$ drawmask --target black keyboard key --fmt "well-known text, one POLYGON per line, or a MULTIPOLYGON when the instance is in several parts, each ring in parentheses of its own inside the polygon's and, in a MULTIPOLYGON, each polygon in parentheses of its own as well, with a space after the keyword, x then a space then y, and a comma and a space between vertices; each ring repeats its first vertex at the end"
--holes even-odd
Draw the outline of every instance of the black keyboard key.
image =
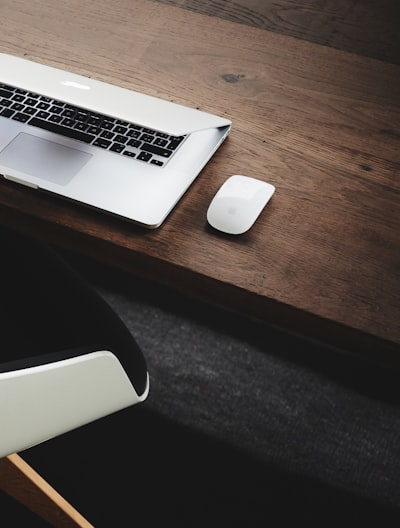
POLYGON ((125 147, 123 144, 119 143, 113 143, 109 149, 109 150, 114 152, 121 153, 122 151, 125 147))
POLYGON ((78 121, 75 125, 74 128, 78 130, 85 131, 88 129, 89 125, 83 122, 78 121))
POLYGON ((93 145, 96 146, 106 149, 111 145, 111 141, 102 138, 98 138, 94 141, 93 145))
MULTIPOLYGON (((64 118, 61 124, 66 127, 70 127, 70 128, 74 126, 75 122, 73 119, 68 118, 64 118)), ((92 133, 90 132, 88 131, 88 133, 92 133)))
POLYGON ((91 115, 88 120, 88 123, 95 126, 100 126, 101 120, 101 118, 100 117, 95 115, 91 115))
POLYGON ((160 167, 164 165, 164 162, 160 161, 156 159, 152 159, 150 162, 150 163, 160 167))
POLYGON ((147 133, 145 133, 140 136, 140 140, 145 142, 150 143, 154 140, 154 136, 147 133))
MULTIPOLYGON (((56 114, 60 114, 62 111, 62 106, 52 105, 49 111, 52 113, 56 114)), ((27 104, 27 102, 24 103, 27 104)))
POLYGON ((89 116, 87 113, 83 112, 78 112, 75 117, 75 119, 82 122, 86 122, 88 120, 89 116))
POLYGON ((25 123, 26 122, 30 119, 31 116, 28 115, 23 113, 17 113, 11 118, 14 120, 25 123))
POLYGON ((105 138, 106 139, 112 139, 114 136, 115 135, 111 132, 107 130, 106 130, 101 133, 101 137, 105 138))
POLYGON ((103 120, 101 124, 101 127, 106 130, 112 130, 114 126, 114 122, 107 120, 103 120))
POLYGON ((1 97, 10 98, 12 97, 12 92, 3 88, 0 88, 0 95, 1 97))
POLYGON ((101 128, 96 126, 89 126, 87 132, 91 134, 97 135, 101 132, 101 128))
POLYGON ((59 115, 55 114, 51 114, 53 115, 50 115, 49 120, 50 121, 54 123, 60 123, 63 119, 63 117, 59 115))
POLYGON ((135 148, 139 148, 141 144, 141 142, 140 141, 136 139, 133 139, 128 142, 128 145, 135 148))
POLYGON ((37 117, 43 119, 47 119, 50 115, 49 113, 42 110, 38 112, 37 117))
POLYGON ((11 107, 13 110, 18 111, 22 111, 24 109, 24 105, 20 103, 14 103, 11 107))
POLYGON ((141 150, 150 153, 161 156, 166 158, 171 156, 172 152, 172 151, 163 148, 156 145, 145 143, 143 143, 142 147, 141 145, 141 150))
POLYGON ((176 150, 176 148, 180 145, 184 138, 184 136, 179 136, 181 137, 173 137, 167 147, 168 148, 172 150, 176 150))
POLYGON ((20 94, 16 94, 12 96, 12 100, 16 101, 17 102, 23 102, 25 98, 25 96, 20 94))
POLYGON ((76 113, 77 112, 80 110, 79 108, 75 106, 70 104, 66 104, 65 107, 65 108, 70 110, 76 113))
POLYGON ((138 155, 137 159, 142 161, 146 161, 146 162, 150 160, 152 156, 151 155, 150 153, 146 152, 142 152, 138 155))
POLYGON ((134 158, 137 155, 133 152, 128 150, 125 150, 123 153, 123 155, 134 158))
POLYGON ((141 134, 140 131, 133 129, 129 129, 127 133, 127 136, 134 138, 138 138, 140 135, 141 134))
POLYGON ((76 111, 70 108, 67 108, 62 112, 62 116, 66 118, 73 118, 75 116, 76 112, 76 111))
POLYGON ((95 136, 86 133, 78 130, 69 128, 59 124, 50 122, 33 116, 29 123, 29 124, 61 135, 87 143, 91 143, 95 136))
POLYGON ((122 135, 116 135, 114 139, 114 141, 121 143, 126 143, 126 142, 128 138, 122 135))
POLYGON ((166 146, 168 142, 167 139, 162 138, 158 137, 156 137, 154 141, 154 144, 160 146, 160 147, 164 147, 166 146))
POLYGON ((46 102, 42 101, 37 104, 37 108, 41 109, 42 110, 46 110, 51 106, 46 102))
POLYGON ((14 113, 14 111, 8 108, 6 108, 0 111, 0 116, 6 117, 7 118, 11 117, 14 113))
POLYGON ((123 126, 119 125, 117 125, 114 129, 113 131, 114 133, 123 135, 124 134, 127 132, 127 128, 123 126))
POLYGON ((24 111, 24 113, 30 115, 30 116, 34 115, 37 111, 34 107, 28 106, 27 106, 24 111))

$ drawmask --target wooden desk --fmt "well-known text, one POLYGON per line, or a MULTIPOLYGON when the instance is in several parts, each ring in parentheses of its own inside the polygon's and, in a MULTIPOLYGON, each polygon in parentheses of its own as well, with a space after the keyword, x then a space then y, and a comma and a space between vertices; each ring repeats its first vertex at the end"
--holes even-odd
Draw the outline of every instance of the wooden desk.
POLYGON ((161 228, 150 232, 114 218, 3 181, 0 185, 0 221, 55 243, 146 277, 306 336, 392 365, 400 363, 400 65, 361 55, 363 50, 350 49, 354 54, 317 43, 329 43, 320 27, 318 36, 308 34, 300 41, 298 28, 284 21, 294 36, 264 29, 280 18, 258 18, 260 27, 250 27, 244 11, 232 9, 224 19, 192 12, 198 2, 181 2, 188 10, 149 0, 113 1, 2 0, 0 24, 0 51, 12 53, 231 118, 234 125, 230 136, 161 228), (276 194, 251 231, 237 238, 216 233, 206 225, 206 210, 215 192, 229 175, 237 173, 261 178, 276 185, 276 194))

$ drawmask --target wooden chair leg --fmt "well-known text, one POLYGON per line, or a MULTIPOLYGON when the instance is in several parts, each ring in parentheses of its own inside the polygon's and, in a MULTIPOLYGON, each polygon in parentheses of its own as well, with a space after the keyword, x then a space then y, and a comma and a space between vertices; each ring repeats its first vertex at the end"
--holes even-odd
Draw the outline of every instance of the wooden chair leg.
POLYGON ((0 488, 9 495, 37 514, 55 528, 95 528, 53 488, 28 464, 17 454, 13 454, 0 459, 0 488))

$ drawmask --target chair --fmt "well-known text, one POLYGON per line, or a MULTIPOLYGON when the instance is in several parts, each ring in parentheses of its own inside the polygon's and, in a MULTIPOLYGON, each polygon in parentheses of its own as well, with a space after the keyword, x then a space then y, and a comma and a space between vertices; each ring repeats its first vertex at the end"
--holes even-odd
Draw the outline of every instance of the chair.
POLYGON ((146 399, 149 388, 149 380, 146 363, 140 348, 123 322, 107 303, 53 250, 40 242, 9 229, 0 228, 0 241, 1 247, 0 268, 2 279, 0 302, 1 347, 0 360, 0 488, 16 498, 55 526, 92 526, 15 453, 146 399), (24 496, 21 483, 29 488, 24 496), (49 495, 54 508, 49 506, 49 495))

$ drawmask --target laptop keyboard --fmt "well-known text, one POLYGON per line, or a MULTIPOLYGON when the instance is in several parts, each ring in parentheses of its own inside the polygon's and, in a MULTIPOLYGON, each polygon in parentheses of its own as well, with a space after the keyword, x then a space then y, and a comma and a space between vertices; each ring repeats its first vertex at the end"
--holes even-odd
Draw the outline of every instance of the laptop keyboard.
POLYGON ((131 123, 79 108, 72 105, 21 89, 0 83, 0 116, 8 118, 50 131, 103 149, 162 167, 168 162, 187 136, 173 136, 150 129, 131 123))

